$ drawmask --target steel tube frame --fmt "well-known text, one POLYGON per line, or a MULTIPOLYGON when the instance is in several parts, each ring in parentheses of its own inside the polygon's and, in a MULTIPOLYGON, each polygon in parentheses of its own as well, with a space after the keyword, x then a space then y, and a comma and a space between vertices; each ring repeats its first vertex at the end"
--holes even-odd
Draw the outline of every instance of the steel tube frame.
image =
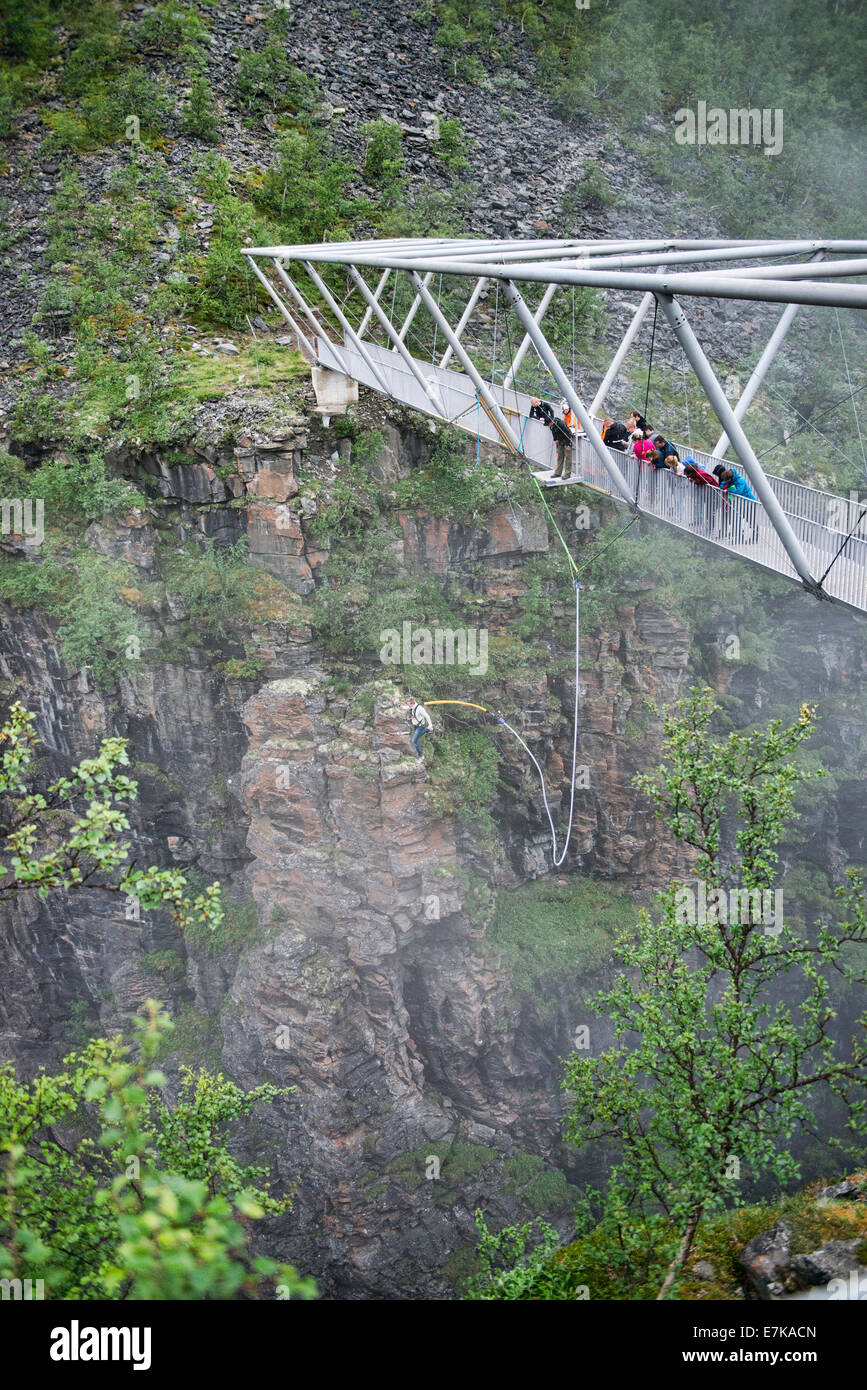
POLYGON ((341 352, 338 347, 325 332, 322 324, 318 323, 310 307, 284 268, 275 257, 272 261, 274 268, 282 282, 291 294, 318 338, 324 336, 328 342, 329 348, 339 362, 343 363, 343 371, 348 377, 352 375, 341 352))
POLYGON ((520 293, 510 279, 503 279, 505 291, 542 361, 548 367, 566 399, 580 421, 587 437, 612 480, 619 495, 633 507, 635 503, 627 483, 603 442, 587 409, 581 400, 520 293))
POLYGON ((256 264, 252 257, 247 257, 247 262, 272 299, 283 316, 290 325, 301 343, 305 345, 308 355, 312 360, 312 365, 318 365, 320 360, 317 350, 303 332, 281 298, 265 275, 256 264))
MULTIPOLYGON (((531 344, 530 336, 525 334, 510 366, 509 370, 502 383, 504 391, 510 387, 531 344)), ((551 284, 546 289, 541 300, 534 313, 534 319, 537 324, 541 324, 542 319, 557 289, 557 285, 551 284)))
MULTIPOLYGON (((811 281, 783 280, 776 281, 717 273, 667 275, 660 285, 657 275, 628 272, 573 270, 561 265, 548 268, 531 262, 509 266, 509 275, 513 280, 656 292, 677 295, 744 300, 786 304, 790 303, 845 308, 867 309, 867 285, 841 285, 811 281)), ((415 273, 458 273, 475 277, 502 278, 502 268, 493 263, 455 262, 426 258, 407 263, 393 257, 355 253, 350 255, 317 256, 319 262, 346 264, 349 259, 355 264, 411 270, 415 273)), ((858 273, 867 275, 867 258, 858 273)))
MULTIPOLYGON (((649 291, 643 298, 635 313, 632 321, 589 407, 590 416, 596 417, 610 389, 648 311, 655 298, 649 291)), ((663 273, 665 267, 661 267, 659 274, 663 273)))
POLYGON ((393 343, 393 350, 399 353, 432 404, 438 417, 442 417, 442 404, 435 400, 430 386, 424 377, 416 361, 407 349, 398 332, 380 305, 375 301, 372 293, 357 268, 350 265, 348 268, 354 281, 382 326, 393 343))
MULTIPOLYGON (((372 308, 368 306, 357 331, 359 338, 363 338, 366 331, 373 312, 372 308)), ((389 268, 383 271, 383 272, 374 294, 374 298, 378 303, 382 291, 392 272, 389 268)))
POLYGON ((514 434, 498 404, 470 358, 417 272, 407 271, 416 290, 421 296, 426 308, 437 323, 480 396, 485 402, 499 432, 516 454, 521 452, 519 441, 514 434))
MULTIPOLYGON (((422 302, 420 296, 416 295, 409 310, 405 320, 399 331, 398 336, 400 342, 404 344, 406 334, 410 327, 422 302)), ((429 273, 424 278, 425 287, 429 286, 430 282, 433 278, 433 274, 429 273)))
POLYGON ((658 297, 661 309, 692 367, 712 407, 730 438, 739 460, 806 589, 818 597, 822 592, 811 571, 807 559, 786 515, 765 476, 764 472, 735 415, 700 344, 687 319, 682 307, 673 296, 661 293, 658 297))
MULTIPOLYGON (((454 331, 456 338, 460 340, 468 322, 477 304, 479 299, 487 284, 487 277, 481 277, 477 282, 466 305, 459 321, 454 331)), ((440 368, 446 368, 453 354, 453 349, 450 344, 446 349, 439 363, 440 368)))
POLYGON ((303 261, 303 265, 308 274, 325 299, 350 339, 376 378, 380 383, 386 395, 391 397, 391 393, 377 365, 373 360, 334 298, 327 286, 309 261, 303 261))
MULTIPOLYGON (((752 373, 748 382, 733 408, 734 417, 740 421, 748 409, 777 354, 801 306, 794 304, 787 306, 752 373)), ((712 451, 713 456, 724 458, 730 444, 728 435, 724 430, 712 451)), ((813 259, 818 259, 824 253, 819 251, 813 259)))

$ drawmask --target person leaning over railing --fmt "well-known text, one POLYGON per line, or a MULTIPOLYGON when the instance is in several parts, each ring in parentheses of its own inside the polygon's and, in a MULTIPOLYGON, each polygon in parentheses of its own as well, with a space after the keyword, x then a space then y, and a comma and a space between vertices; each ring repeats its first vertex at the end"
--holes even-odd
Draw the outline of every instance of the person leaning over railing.
POLYGON ((757 500, 755 495, 746 479, 742 474, 730 467, 720 464, 715 467, 713 471, 721 491, 726 495, 730 494, 741 496, 753 501, 757 500))
MULTIPOLYGON (((745 499, 744 503, 736 503, 731 516, 727 518, 730 539, 736 543, 741 543, 745 538, 750 541, 756 539, 755 513, 746 506, 746 502, 756 503, 757 499, 745 477, 737 471, 725 465, 718 464, 713 471, 718 480, 720 490, 727 499, 731 496, 745 499)), ((728 500, 725 507, 728 511, 728 500)))
POLYGON ((672 469, 676 472, 675 465, 680 462, 678 454, 673 445, 668 442, 662 434, 656 434, 652 440, 658 457, 654 462, 654 467, 659 470, 664 469, 672 469))
POLYGON ((712 529, 713 513, 710 509, 708 487, 718 493, 718 480, 711 474, 697 464, 689 455, 684 462, 684 476, 699 489, 694 495, 695 504, 694 519, 695 524, 702 527, 706 531, 712 529))

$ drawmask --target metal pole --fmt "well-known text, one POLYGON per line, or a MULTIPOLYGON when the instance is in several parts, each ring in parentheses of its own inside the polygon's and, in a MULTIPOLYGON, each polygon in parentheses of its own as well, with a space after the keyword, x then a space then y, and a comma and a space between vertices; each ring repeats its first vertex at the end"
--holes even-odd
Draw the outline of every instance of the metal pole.
MULTIPOLYGON (((648 311, 654 300, 654 294, 646 293, 636 311, 632 321, 589 407, 590 416, 596 417, 611 387, 648 311)), ((663 273, 666 267, 662 266, 659 273, 663 273)))
POLYGON ((438 324, 450 346, 470 378, 481 399, 485 402, 493 422, 504 440, 515 453, 520 453, 520 445, 498 404, 470 358, 417 272, 409 271, 410 279, 428 311, 438 324))
MULTIPOLYGON (((487 277, 482 277, 477 281, 466 306, 455 329, 455 335, 459 340, 475 308, 480 296, 487 284, 487 277)), ((438 365, 442 368, 446 368, 453 354, 453 348, 449 344, 438 365)))
POLYGON ((352 376, 338 347, 327 334, 322 325, 318 323, 310 307, 282 266, 276 258, 272 258, 275 271, 298 305, 316 335, 317 339, 322 338, 327 342, 329 351, 333 354, 338 363, 344 363, 340 369, 345 375, 352 376))
MULTIPOLYGON (((359 338, 363 338, 370 320, 373 311, 371 307, 367 307, 358 330, 358 334, 359 338)), ((386 268, 382 275, 374 293, 374 298, 378 302, 382 291, 391 274, 390 270, 386 268)))
MULTIPOLYGON (((407 333, 421 304, 421 300, 420 296, 416 295, 405 320, 398 334, 399 341, 403 343, 407 333)), ((433 277, 433 273, 428 273, 424 278, 424 283, 427 288, 433 277)))
POLYGON ((706 394, 708 400, 729 436, 740 462, 804 585, 811 592, 819 596, 820 589, 812 573, 800 543, 731 407, 680 305, 671 295, 659 294, 659 304, 706 394))
POLYGON ((547 341, 541 329, 536 323, 527 305, 511 280, 505 279, 504 284, 505 290, 543 363, 549 368, 564 396, 579 420, 593 448, 612 480, 618 494, 633 507, 634 503, 630 489, 602 440, 586 407, 577 395, 573 386, 547 341))
POLYGON ((325 283, 310 262, 303 261, 305 269, 337 318, 346 333, 382 387, 386 395, 392 395, 378 367, 348 321, 325 283))
MULTIPOLYGON (((504 391, 510 387, 531 344, 530 335, 525 335, 516 353, 512 363, 502 383, 504 391)), ((550 284, 546 289, 534 314, 534 321, 539 325, 558 287, 554 284, 550 284)))
POLYGON ((441 419, 445 418, 440 404, 436 401, 431 387, 424 377, 418 365, 406 347, 397 331, 380 305, 375 302, 370 290, 356 268, 350 264, 348 268, 353 279, 369 304, 371 309, 394 344, 393 350, 399 353, 436 410, 437 417, 441 419))
POLYGON ((247 262, 297 336, 299 342, 303 344, 313 365, 318 364, 320 360, 316 349, 310 341, 304 334, 285 304, 267 278, 257 265, 252 257, 248 256, 247 262))
MULTIPOLYGON (((790 328, 800 306, 792 303, 785 309, 746 386, 733 408, 735 418, 740 421, 754 398, 790 328)), ((728 435, 724 430, 711 453, 716 457, 724 458, 730 444, 728 435)), ((820 260, 823 253, 819 251, 811 260, 820 260)))

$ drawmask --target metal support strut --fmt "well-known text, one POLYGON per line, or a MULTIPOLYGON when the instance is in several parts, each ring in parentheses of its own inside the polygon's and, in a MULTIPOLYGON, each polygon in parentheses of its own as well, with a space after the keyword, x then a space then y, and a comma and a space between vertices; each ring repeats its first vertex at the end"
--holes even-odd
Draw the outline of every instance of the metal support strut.
POLYGON ((633 507, 634 501, 627 483, 601 438, 587 408, 577 395, 573 386, 524 300, 512 281, 507 279, 503 281, 506 293, 542 361, 551 372, 563 395, 579 420, 591 445, 611 478, 617 493, 633 507))
POLYGON ((806 589, 817 596, 821 594, 820 586, 812 573, 802 547, 722 389, 710 364, 678 301, 671 295, 660 293, 658 297, 660 307, 681 346, 722 426, 726 430, 741 464, 806 589))

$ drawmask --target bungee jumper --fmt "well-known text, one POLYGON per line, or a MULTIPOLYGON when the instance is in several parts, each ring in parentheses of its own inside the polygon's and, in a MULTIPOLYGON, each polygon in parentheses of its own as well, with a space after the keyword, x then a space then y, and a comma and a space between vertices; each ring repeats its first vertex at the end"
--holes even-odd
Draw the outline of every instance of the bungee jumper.
POLYGON ((424 757, 419 747, 421 737, 433 730, 433 722, 424 705, 416 701, 414 697, 410 696, 407 702, 408 718, 413 730, 411 738, 411 744, 419 761, 424 764, 424 757))

